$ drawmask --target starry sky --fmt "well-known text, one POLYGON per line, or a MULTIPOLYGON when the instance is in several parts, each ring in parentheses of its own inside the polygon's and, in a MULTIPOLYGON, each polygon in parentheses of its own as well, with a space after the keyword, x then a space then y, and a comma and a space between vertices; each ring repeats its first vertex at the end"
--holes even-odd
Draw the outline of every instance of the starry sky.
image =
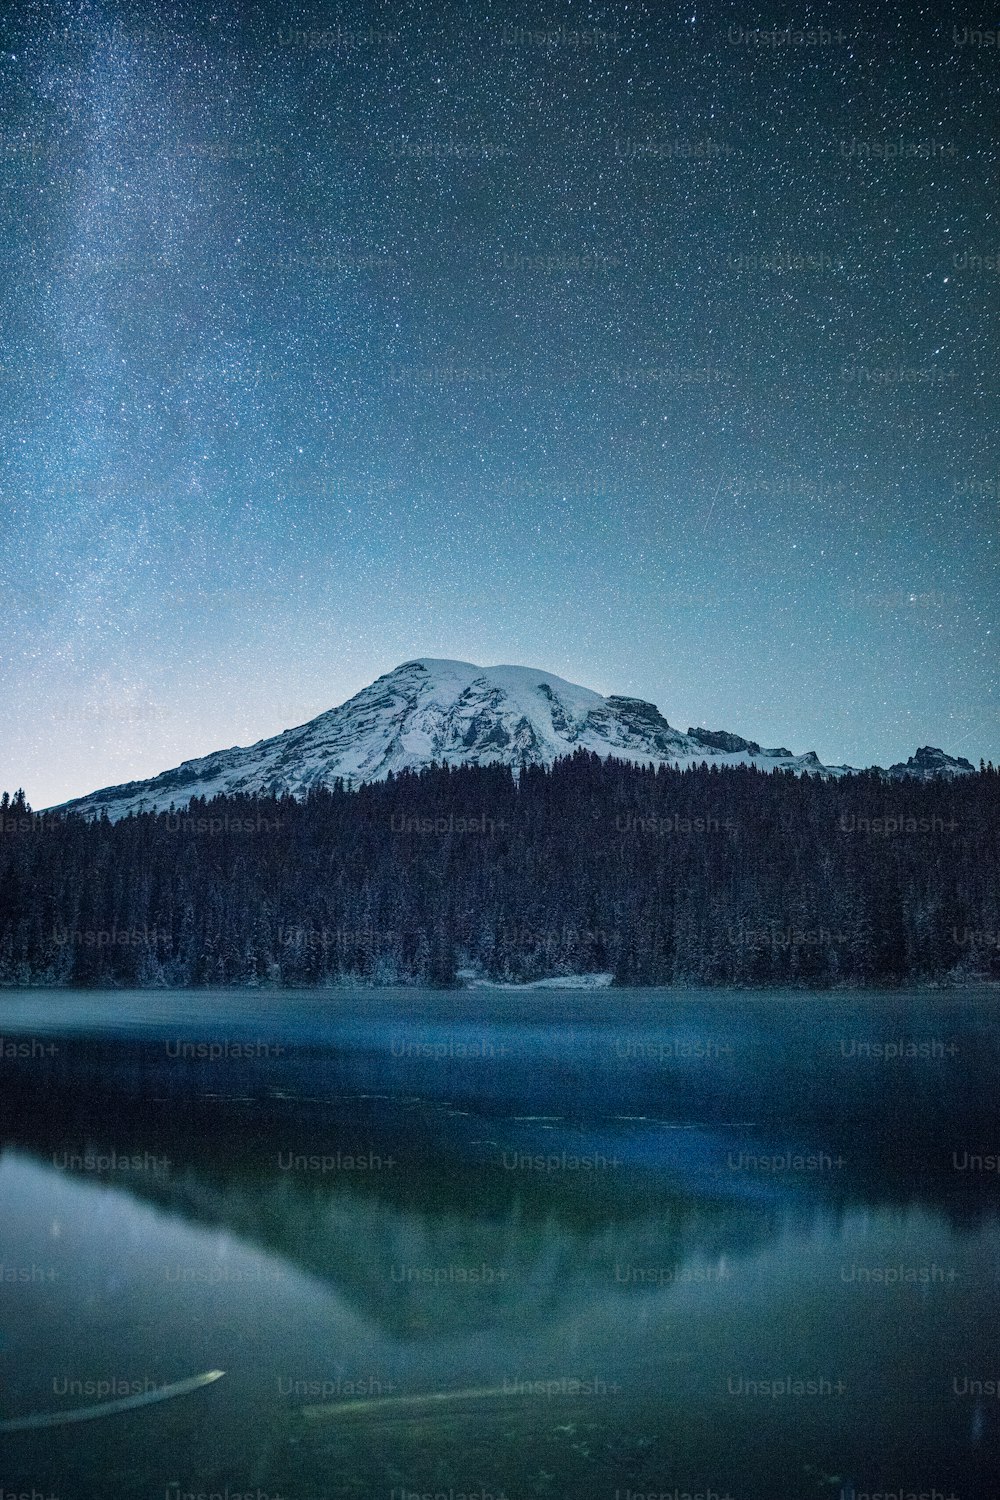
POLYGON ((890 764, 926 742, 969 757, 1000 759, 997 681, 998 384, 1000 51, 981 11, 928 7, 754 10, 701 0, 524 5, 516 0, 316 6, 13 0, 0 23, 2 234, 0 349, 0 787, 24 787, 36 808, 306 721, 406 659, 424 655, 538 666, 590 687, 654 700, 673 725, 720 727, 837 762, 890 764))

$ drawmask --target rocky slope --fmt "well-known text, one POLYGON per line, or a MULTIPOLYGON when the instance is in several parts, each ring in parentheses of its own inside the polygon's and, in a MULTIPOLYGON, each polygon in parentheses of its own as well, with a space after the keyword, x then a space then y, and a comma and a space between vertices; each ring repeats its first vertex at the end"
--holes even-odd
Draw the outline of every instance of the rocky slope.
MULTIPOLYGON (((289 793, 300 798, 312 787, 343 778, 356 782, 382 779, 390 772, 446 761, 452 764, 547 764, 579 748, 635 761, 684 766, 695 763, 756 764, 763 768, 843 774, 849 767, 823 767, 814 751, 797 756, 783 747, 768 749, 727 731, 673 728, 652 703, 617 695, 606 697, 541 670, 514 666, 483 667, 456 661, 422 659, 406 663, 384 675, 343 704, 298 727, 248 747, 232 747, 183 764, 145 781, 105 788, 65 805, 67 809, 117 819, 131 812, 185 807, 192 797, 231 794, 289 793)), ((927 746, 887 775, 959 774, 973 767, 927 746)))

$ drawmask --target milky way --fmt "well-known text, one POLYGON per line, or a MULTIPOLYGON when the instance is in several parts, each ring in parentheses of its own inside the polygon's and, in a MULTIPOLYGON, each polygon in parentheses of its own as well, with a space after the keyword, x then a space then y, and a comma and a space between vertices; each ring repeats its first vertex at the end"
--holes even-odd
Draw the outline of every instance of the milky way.
POLYGON ((596 689, 655 700, 672 724, 720 727, 836 761, 889 764, 927 742, 971 758, 1000 757, 996 688, 998 461, 995 441, 1000 249, 995 202, 1000 49, 966 17, 943 19, 920 5, 855 15, 775 14, 701 3, 526 7, 477 5, 272 6, 13 4, 2 23, 0 165, 4 188, 0 448, 3 719, 0 782, 42 805, 306 720, 411 656, 532 664, 596 689))

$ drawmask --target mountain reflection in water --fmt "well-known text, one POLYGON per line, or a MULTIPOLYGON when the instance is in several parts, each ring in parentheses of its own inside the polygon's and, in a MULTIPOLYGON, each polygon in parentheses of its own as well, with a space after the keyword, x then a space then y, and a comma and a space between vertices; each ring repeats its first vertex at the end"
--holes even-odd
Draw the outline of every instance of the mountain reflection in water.
POLYGON ((52 995, 40 993, 5 1001, 4 1035, 41 1043, 4 1064, 2 1418, 87 1403, 96 1385, 166 1384, 215 1367, 228 1372, 210 1391, 68 1432, 11 1434, 2 1477, 70 1496, 113 1483, 122 1495, 262 1487, 271 1495, 370 1494, 437 1489, 518 1496, 712 1489, 735 1499, 907 1486, 980 1493, 997 1443, 997 1413, 976 1400, 975 1378, 990 1375, 987 1335, 997 1290, 996 1181, 961 1164, 990 1142, 997 1116, 998 1032, 988 1001, 973 997, 863 996, 442 996, 52 995), (938 1038, 958 1050, 873 1062, 871 1046, 884 1037, 938 1038))

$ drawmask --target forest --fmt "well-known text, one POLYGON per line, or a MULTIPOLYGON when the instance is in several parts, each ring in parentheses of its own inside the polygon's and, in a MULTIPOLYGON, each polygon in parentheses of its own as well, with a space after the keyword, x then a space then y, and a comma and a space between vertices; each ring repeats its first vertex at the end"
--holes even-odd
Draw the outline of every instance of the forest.
POLYGON ((579 752, 548 767, 434 767, 355 787, 339 782, 305 797, 217 797, 117 821, 32 811, 20 792, 0 799, 0 985, 97 987, 320 986, 340 983, 454 985, 475 977, 516 983, 568 975, 611 974, 615 985, 874 987, 1000 979, 1000 774, 991 764, 953 780, 888 779, 874 770, 835 778, 735 767, 651 768, 579 752))

